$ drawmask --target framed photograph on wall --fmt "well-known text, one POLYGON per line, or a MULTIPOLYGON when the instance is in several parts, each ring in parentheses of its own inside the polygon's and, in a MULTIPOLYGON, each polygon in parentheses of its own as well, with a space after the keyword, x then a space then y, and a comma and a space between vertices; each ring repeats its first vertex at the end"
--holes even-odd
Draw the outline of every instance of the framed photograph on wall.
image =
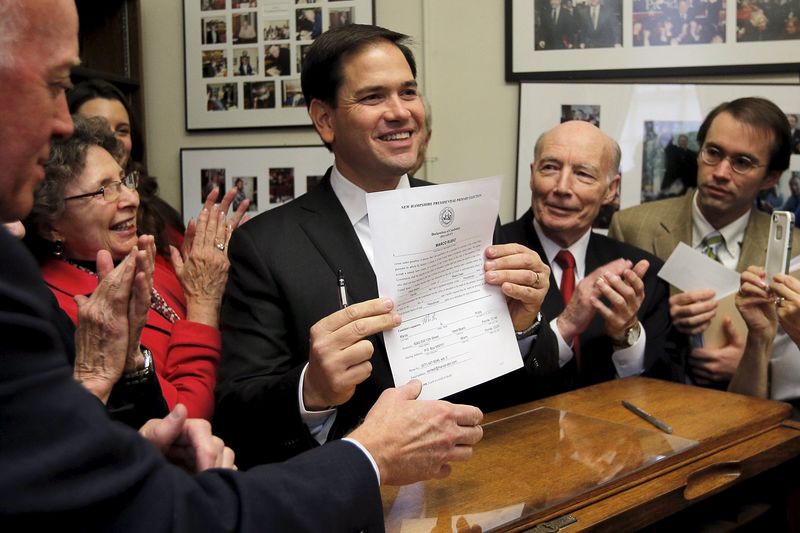
POLYGON ((181 163, 182 211, 185 224, 200 212, 204 200, 215 186, 220 188, 220 200, 226 191, 235 188, 237 192, 233 202, 234 210, 245 199, 249 200, 248 214, 252 216, 292 200, 310 190, 320 182, 329 166, 333 165, 333 154, 323 146, 296 146, 292 147, 200 148, 185 148, 180 151, 181 163))
POLYGON ((792 72, 800 65, 800 12, 796 1, 776 2, 753 2, 736 0, 506 0, 506 80, 511 81, 526 80, 593 79, 626 77, 792 72))
POLYGON ((300 73, 306 50, 321 33, 329 29, 352 23, 374 23, 374 0, 183 0, 184 34, 186 130, 195 130, 310 125, 300 85, 300 73))
MULTIPOLYGON (((567 120, 583 120, 593 123, 619 143, 622 153, 620 194, 618 199, 601 213, 594 227, 607 228, 613 211, 642 203, 683 194, 687 188, 696 186, 698 144, 697 131, 707 113, 720 103, 747 96, 759 96, 772 100, 786 113, 790 123, 796 125, 800 114, 800 88, 796 85, 649 84, 523 83, 520 87, 520 102, 515 217, 519 219, 531 206, 530 169, 536 141, 541 134, 567 120)), ((789 178, 800 171, 800 132, 788 170, 781 178, 772 204, 789 198, 789 178)))

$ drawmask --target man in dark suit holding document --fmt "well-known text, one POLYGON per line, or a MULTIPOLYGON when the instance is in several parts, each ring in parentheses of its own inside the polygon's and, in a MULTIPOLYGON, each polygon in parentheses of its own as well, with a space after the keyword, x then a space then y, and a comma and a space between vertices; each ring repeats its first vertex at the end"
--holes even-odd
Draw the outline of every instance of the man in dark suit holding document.
MULTIPOLYGON (((379 298, 372 263, 373 253, 365 193, 424 184, 408 177, 426 136, 424 107, 415 81, 416 65, 403 35, 373 26, 349 25, 326 32, 315 41, 303 63, 302 86, 310 117, 322 139, 335 155, 335 164, 315 189, 292 202, 254 218, 235 233, 230 246, 231 270, 222 310, 223 354, 217 393, 216 428, 245 466, 285 458, 347 433, 361 419, 383 390, 394 385, 381 333, 400 324, 393 302, 379 298), (339 311, 337 271, 343 271, 350 306, 339 311)), ((546 326, 539 331, 538 312, 547 287, 548 269, 533 252, 518 244, 492 246, 486 251, 485 282, 502 287, 518 337, 524 337, 525 363, 531 374, 547 373, 555 357, 551 333, 546 326)), ((496 388, 491 382, 456 398, 489 409, 535 398, 538 390, 525 369, 492 381, 518 384, 496 388)))
MULTIPOLYGON (((205 421, 187 420, 185 407, 179 406, 164 419, 149 420, 139 432, 109 419, 105 406, 74 378, 68 359, 71 339, 60 327, 59 310, 31 254, 2 224, 0 228, 0 364, 0 525, 5 532, 30 530, 147 532, 286 531, 384 531, 379 484, 401 484, 448 475, 451 461, 467 459, 481 435, 481 412, 474 407, 412 400, 419 394, 419 382, 384 392, 362 424, 347 439, 315 450, 280 465, 267 465, 239 473, 232 468, 233 458, 205 421)), ((32 207, 34 189, 42 180, 52 138, 71 136, 73 128, 65 96, 72 67, 78 64, 78 14, 73 0, 0 0, 0 96, 8 108, 0 117, 0 223, 23 219, 32 207)), ((121 378, 130 339, 138 339, 133 308, 138 301, 150 301, 146 286, 146 252, 134 250, 121 264, 103 276, 91 298, 80 298, 79 342, 104 362, 102 374, 92 377, 113 382, 121 378), (99 292, 106 298, 96 307, 99 292), (103 320, 103 329, 90 327, 103 320)))

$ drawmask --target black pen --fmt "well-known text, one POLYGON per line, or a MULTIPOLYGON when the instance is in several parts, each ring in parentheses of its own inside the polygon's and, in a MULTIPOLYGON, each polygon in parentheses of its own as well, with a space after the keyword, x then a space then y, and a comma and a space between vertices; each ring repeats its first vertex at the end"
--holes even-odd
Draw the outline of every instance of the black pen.
POLYGON ((348 302, 347 298, 345 281, 341 268, 337 272, 337 282, 340 310, 348 306, 348 302))
POLYGON ((673 430, 671 426, 656 418, 640 408, 622 399, 622 405, 632 412, 666 433, 672 434, 673 430))

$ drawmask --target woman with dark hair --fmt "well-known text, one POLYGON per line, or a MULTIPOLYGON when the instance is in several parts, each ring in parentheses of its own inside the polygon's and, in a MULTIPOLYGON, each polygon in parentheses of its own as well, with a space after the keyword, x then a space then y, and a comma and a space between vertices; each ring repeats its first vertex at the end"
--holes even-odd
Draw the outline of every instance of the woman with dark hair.
POLYGON ((102 80, 93 79, 78 83, 68 92, 67 97, 70 113, 88 117, 100 116, 106 119, 110 125, 113 133, 122 145, 124 153, 120 165, 129 172, 136 170, 139 174, 139 184, 137 190, 140 196, 137 225, 141 234, 153 234, 160 257, 156 259, 168 265, 169 245, 180 248, 185 230, 181 215, 170 205, 158 196, 158 184, 156 178, 148 174, 143 163, 144 148, 141 139, 139 124, 125 96, 116 86, 102 80))
MULTIPOLYGON (((33 210, 26 222, 30 247, 39 260, 44 278, 64 311, 76 322, 79 316, 75 296, 92 294, 98 286, 98 252, 106 250, 115 262, 121 261, 146 238, 137 236, 137 212, 141 203, 136 188, 138 177, 135 172, 126 172, 119 163, 124 153, 104 119, 74 116, 75 132, 71 138, 54 141, 45 169, 45 178, 36 191, 33 210)), ((182 254, 172 249, 173 269, 156 262, 152 268, 152 286, 149 308, 138 345, 128 346, 138 369, 128 378, 135 382, 154 372, 169 410, 183 402, 191 417, 209 419, 213 412, 216 372, 220 354, 219 307, 228 272, 227 245, 232 229, 238 225, 241 212, 226 221, 225 214, 234 195, 229 195, 219 204, 215 204, 216 190, 209 198, 195 224, 190 224, 182 254)))

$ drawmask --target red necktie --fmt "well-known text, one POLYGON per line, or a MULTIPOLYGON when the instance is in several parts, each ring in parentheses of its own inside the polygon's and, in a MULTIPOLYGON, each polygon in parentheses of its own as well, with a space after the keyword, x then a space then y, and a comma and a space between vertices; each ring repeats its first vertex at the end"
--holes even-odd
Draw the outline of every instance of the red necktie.
MULTIPOLYGON (((560 250, 555 258, 555 262, 562 268, 562 275, 560 289, 565 307, 571 299, 575 288, 575 268, 576 264, 574 256, 567 250, 560 250)), ((573 340, 573 352, 576 362, 577 368, 579 375, 581 371, 580 342, 579 336, 575 336, 573 340)))

